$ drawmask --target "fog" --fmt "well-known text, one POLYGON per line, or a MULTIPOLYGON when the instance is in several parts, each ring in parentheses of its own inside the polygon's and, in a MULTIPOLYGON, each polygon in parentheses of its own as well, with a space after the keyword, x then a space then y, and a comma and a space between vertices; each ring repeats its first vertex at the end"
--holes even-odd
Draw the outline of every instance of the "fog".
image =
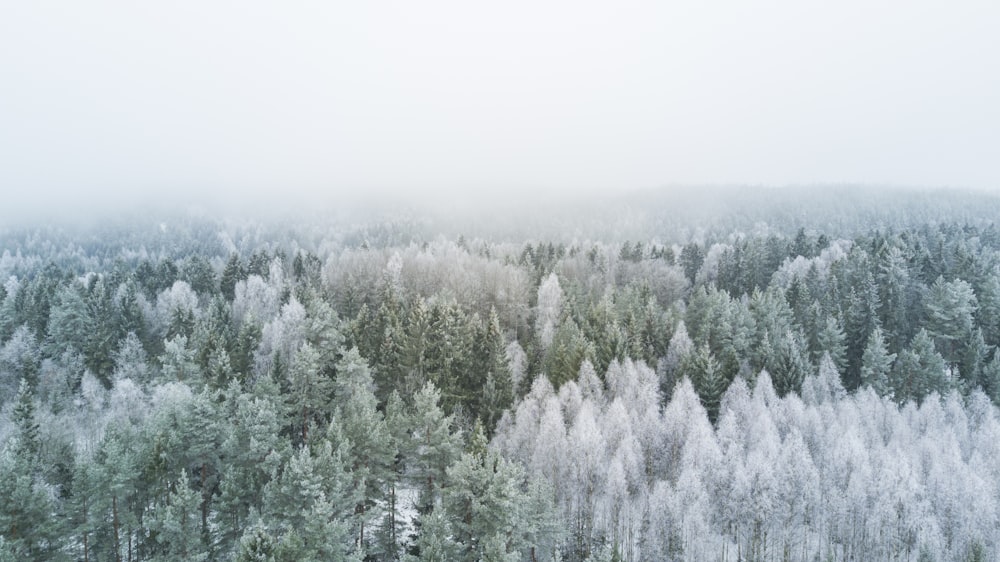
POLYGON ((1000 187, 1000 108, 1000 10, 994 2, 584 2, 514 2, 461 2, 11 2, 0 14, 0 185, 4 217, 72 215, 142 203, 284 207, 362 199, 524 199, 613 193, 673 185, 728 184, 767 185, 851 183, 986 188, 1000 187))

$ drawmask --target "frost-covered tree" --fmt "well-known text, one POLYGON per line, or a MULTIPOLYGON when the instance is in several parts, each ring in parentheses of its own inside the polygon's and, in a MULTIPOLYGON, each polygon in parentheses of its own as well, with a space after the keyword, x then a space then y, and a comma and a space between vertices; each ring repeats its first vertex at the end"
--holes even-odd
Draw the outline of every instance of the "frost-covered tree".
POLYGON ((535 330, 542 349, 546 351, 552 344, 559 324, 562 311, 563 293, 557 275, 553 272, 543 280, 538 289, 537 301, 535 317, 535 330))

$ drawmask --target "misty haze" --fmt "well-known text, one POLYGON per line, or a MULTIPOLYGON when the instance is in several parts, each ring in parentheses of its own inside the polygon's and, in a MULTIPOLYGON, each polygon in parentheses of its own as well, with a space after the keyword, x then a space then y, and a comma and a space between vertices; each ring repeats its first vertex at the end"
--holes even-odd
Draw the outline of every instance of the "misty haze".
POLYGON ((988 1, 795 3, 511 2, 205 3, 140 4, 99 0, 12 3, 0 12, 0 561, 640 562, 988 561, 1000 559, 1000 183, 1000 8, 988 1))

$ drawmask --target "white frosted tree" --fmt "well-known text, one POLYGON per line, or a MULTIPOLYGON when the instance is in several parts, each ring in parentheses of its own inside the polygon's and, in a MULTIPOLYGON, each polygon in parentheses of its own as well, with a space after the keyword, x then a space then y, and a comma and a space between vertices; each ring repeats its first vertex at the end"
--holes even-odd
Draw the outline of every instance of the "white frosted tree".
MULTIPOLYGON (((255 368, 258 376, 267 375, 273 370, 276 364, 288 363, 306 340, 309 326, 306 310, 294 296, 280 308, 280 315, 264 325, 261 334, 260 342, 255 355, 255 368)), ((318 365, 320 359, 317 355, 316 361, 318 365)))
POLYGON ((570 493, 570 510, 571 524, 575 534, 573 538, 578 550, 589 552, 596 538, 594 524, 605 482, 608 463, 607 444, 599 426, 596 412, 590 402, 584 402, 568 435, 569 459, 569 472, 573 488, 570 493))
POLYGON ((688 355, 694 351, 695 346, 688 333, 685 323, 682 319, 678 324, 669 342, 666 354, 658 367, 658 372, 661 388, 665 391, 671 391, 679 368, 688 355))
POLYGON ((279 291, 258 275, 250 275, 247 279, 238 281, 235 286, 235 294, 232 305, 232 315, 235 325, 241 325, 250 317, 259 322, 269 322, 280 310, 280 296, 279 291))
POLYGON ((552 273, 542 281, 538 289, 535 323, 535 330, 543 350, 547 350, 552 344, 562 311, 563 292, 556 274, 552 273))
POLYGON ((27 326, 23 325, 16 329, 10 339, 0 346, 0 398, 0 404, 5 398, 12 397, 16 394, 20 380, 25 379, 34 384, 38 379, 41 357, 38 343, 34 335, 27 326))
POLYGON ((122 341, 114 357, 115 361, 115 367, 112 378, 116 381, 128 379, 138 383, 148 382, 149 376, 149 368, 147 355, 141 342, 134 332, 129 332, 122 341))
POLYGON ((157 333, 163 336, 167 335, 169 326, 181 315, 189 316, 193 319, 198 313, 198 296, 186 281, 175 281, 171 287, 160 292, 157 296, 155 308, 157 333))
POLYGON ((527 370, 528 362, 526 353, 517 340, 513 340, 507 346, 505 351, 508 368, 510 373, 512 388, 516 394, 519 394, 519 390, 527 375, 527 370))
POLYGON ((584 360, 579 371, 577 381, 583 399, 591 401, 593 405, 600 406, 604 404, 604 384, 598 376, 592 364, 589 360, 584 360))

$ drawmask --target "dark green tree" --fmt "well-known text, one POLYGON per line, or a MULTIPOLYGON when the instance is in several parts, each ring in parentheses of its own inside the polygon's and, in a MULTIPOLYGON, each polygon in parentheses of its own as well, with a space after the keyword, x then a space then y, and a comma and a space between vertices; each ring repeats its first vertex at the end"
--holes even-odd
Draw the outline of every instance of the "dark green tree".
POLYGON ((889 353, 881 328, 876 327, 871 335, 863 353, 861 369, 861 382, 863 386, 869 386, 881 396, 891 396, 892 387, 890 383, 890 374, 897 355, 889 353))

